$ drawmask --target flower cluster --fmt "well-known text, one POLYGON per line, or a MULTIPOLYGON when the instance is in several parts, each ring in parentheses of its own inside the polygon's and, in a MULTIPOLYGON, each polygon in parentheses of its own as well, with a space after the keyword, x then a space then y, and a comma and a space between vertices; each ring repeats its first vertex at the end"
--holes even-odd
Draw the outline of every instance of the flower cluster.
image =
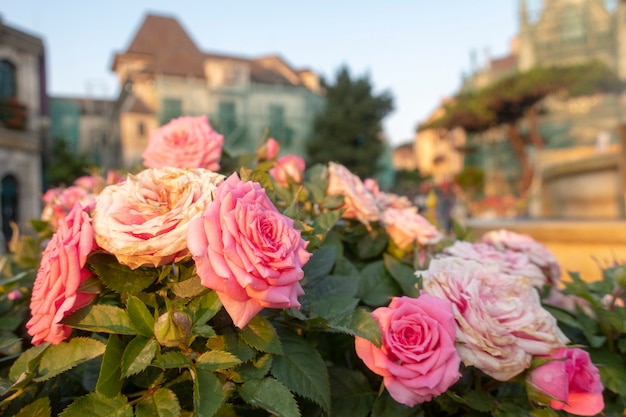
MULTIPOLYGON (((346 167, 336 162, 306 168, 303 157, 281 154, 280 144, 270 137, 253 156, 239 159, 222 152, 224 137, 213 130, 205 117, 181 117, 152 132, 144 157, 145 168, 122 178, 82 178, 70 187, 48 192, 43 216, 54 232, 42 251, 29 300, 27 290, 7 287, 6 301, 13 306, 29 301, 25 332, 33 347, 13 353, 14 362, 0 379, 0 412, 15 414, 62 412, 67 417, 89 414, 96 408, 117 415, 277 415, 291 417, 303 415, 440 415, 444 416, 595 415, 604 411, 606 397, 619 407, 619 377, 593 365, 597 357, 620 364, 603 345, 610 336, 612 349, 624 347, 623 331, 612 328, 602 338, 591 322, 616 310, 611 326, 623 315, 623 284, 604 285, 611 290, 598 298, 575 276, 569 293, 554 255, 530 237, 501 229, 485 234, 478 243, 450 238, 429 222, 407 198, 381 190, 374 179, 361 180, 346 167), (218 172, 240 160, 253 161, 236 172, 218 172), (602 353, 595 357, 585 342, 602 353), (562 309, 569 297, 578 301, 562 309)), ((611 273, 611 283, 625 281, 626 271, 611 273)), ((11 341, 1 333, 0 355, 11 341)))

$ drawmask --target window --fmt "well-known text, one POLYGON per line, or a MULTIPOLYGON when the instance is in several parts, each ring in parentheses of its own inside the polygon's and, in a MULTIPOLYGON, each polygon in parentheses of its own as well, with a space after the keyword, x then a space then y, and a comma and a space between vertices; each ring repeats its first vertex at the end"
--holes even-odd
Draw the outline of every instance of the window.
POLYGON ((236 115, 236 107, 234 102, 230 101, 220 101, 218 109, 218 119, 216 128, 219 132, 225 136, 231 133, 235 130, 237 126, 236 115))
POLYGON ((6 59, 2 59, 0 62, 0 99, 13 98, 17 97, 17 89, 16 68, 14 64, 6 59))
POLYGON ((274 104, 269 106, 269 135, 277 140, 282 145, 288 147, 290 146, 293 138, 293 129, 289 128, 285 123, 284 106, 274 104))
POLYGON ((173 119, 182 116, 182 104, 181 100, 177 99, 168 98, 164 98, 162 101, 160 124, 163 125, 167 123, 173 119))
POLYGON ((18 223, 18 190, 19 192, 18 182, 15 176, 11 175, 7 175, 2 178, 0 186, 1 188, 1 198, 2 231, 4 236, 5 242, 9 242, 12 236, 12 232, 11 223, 18 223))
POLYGON ((137 127, 138 129, 138 133, 139 137, 143 137, 145 134, 145 125, 143 122, 139 122, 137 127))

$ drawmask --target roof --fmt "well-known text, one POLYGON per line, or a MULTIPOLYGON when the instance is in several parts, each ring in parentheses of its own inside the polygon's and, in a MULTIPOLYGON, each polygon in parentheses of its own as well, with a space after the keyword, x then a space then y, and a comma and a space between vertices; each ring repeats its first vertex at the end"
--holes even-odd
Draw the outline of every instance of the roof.
POLYGON ((512 54, 501 58, 492 59, 490 62, 490 69, 494 71, 511 71, 517 69, 518 60, 518 56, 512 54))
POLYGON ((134 94, 130 94, 128 98, 128 107, 124 109, 125 114, 126 113, 151 114, 154 114, 154 111, 142 100, 134 94))
POLYGON ((256 83, 290 85, 298 86, 302 85, 301 74, 305 71, 296 71, 277 55, 272 55, 254 58, 214 53, 205 53, 199 50, 194 42, 177 20, 173 17, 148 14, 132 39, 126 51, 120 54, 116 54, 113 66, 114 71, 120 59, 126 57, 141 58, 148 61, 141 72, 186 76, 205 77, 204 66, 205 61, 218 60, 226 60, 244 63, 249 67, 251 81, 256 83))

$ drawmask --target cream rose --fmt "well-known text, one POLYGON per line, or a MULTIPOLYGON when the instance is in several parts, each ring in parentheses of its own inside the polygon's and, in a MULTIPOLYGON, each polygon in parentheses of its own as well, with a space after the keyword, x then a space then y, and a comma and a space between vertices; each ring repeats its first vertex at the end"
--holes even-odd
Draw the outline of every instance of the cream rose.
POLYGON ((404 249, 413 243, 420 245, 424 245, 435 244, 440 241, 443 236, 426 218, 418 214, 415 209, 402 209, 388 208, 382 212, 381 221, 390 237, 399 248, 404 249))
POLYGON ((343 208, 347 210, 343 214, 343 218, 353 219, 357 219, 367 226, 371 222, 379 220, 380 214, 375 197, 365 186, 359 177, 350 172, 345 166, 332 162, 328 163, 329 179, 328 185, 326 193, 329 195, 339 194, 344 196, 344 203, 343 208))
POLYGON ((190 221, 200 216, 212 199, 212 194, 224 179, 222 175, 203 169, 156 168, 144 170, 135 176, 131 175, 122 183, 106 187, 97 197, 93 218, 93 224, 97 243, 105 250, 115 255, 119 262, 133 269, 147 265, 158 266, 177 261, 189 256, 186 240, 187 229, 190 221))

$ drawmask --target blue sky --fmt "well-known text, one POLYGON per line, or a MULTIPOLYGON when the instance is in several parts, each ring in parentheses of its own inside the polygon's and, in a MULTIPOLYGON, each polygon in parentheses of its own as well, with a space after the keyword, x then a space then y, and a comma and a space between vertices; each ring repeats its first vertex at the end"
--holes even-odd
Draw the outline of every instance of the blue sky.
POLYGON ((165 14, 178 18, 202 51, 220 52, 251 57, 277 53, 295 68, 309 67, 328 80, 333 80, 336 72, 344 64, 356 75, 368 74, 377 93, 388 89, 394 96, 395 111, 384 120, 385 132, 394 146, 413 139, 415 126, 429 115, 443 98, 453 94, 459 87, 462 73, 470 71, 470 56, 473 50, 480 66, 488 55, 495 57, 507 54, 510 41, 517 31, 517 0, 435 0, 339 1, 319 0, 315 2, 242 0, 230 2, 206 0, 144 0, 74 1, 20 0, 5 2, 0 7, 3 22, 43 37, 47 50, 49 92, 54 95, 84 95, 114 97, 118 91, 117 81, 110 69, 113 54, 126 48, 147 12, 165 14))

